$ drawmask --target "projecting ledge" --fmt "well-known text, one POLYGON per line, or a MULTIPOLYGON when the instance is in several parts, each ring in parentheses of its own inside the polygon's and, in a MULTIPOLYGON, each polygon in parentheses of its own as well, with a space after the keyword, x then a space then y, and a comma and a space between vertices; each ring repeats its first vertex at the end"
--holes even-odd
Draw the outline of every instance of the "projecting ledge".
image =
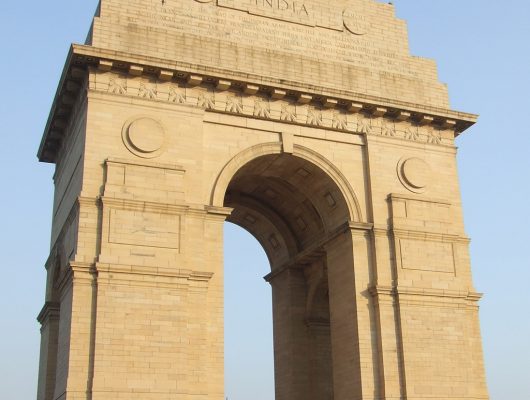
POLYGON ((95 68, 135 75, 141 70, 144 75, 150 75, 165 82, 169 79, 184 80, 188 85, 196 86, 210 82, 221 82, 217 85, 216 90, 227 90, 229 84, 231 88, 240 88, 248 95, 253 95, 263 88, 274 99, 290 97, 303 104, 322 99, 328 107, 340 107, 354 113, 364 110, 372 110, 374 116, 382 115, 399 120, 408 115, 415 120, 427 122, 455 130, 455 137, 474 124, 479 119, 477 115, 446 109, 366 95, 346 90, 316 86, 312 86, 309 93, 307 86, 299 82, 273 79, 249 74, 215 67, 204 68, 177 61, 169 63, 165 60, 151 57, 133 56, 124 53, 82 45, 73 45, 68 56, 44 133, 38 153, 39 160, 45 162, 54 162, 66 131, 56 127, 58 119, 67 124, 72 109, 65 109, 64 104, 72 101, 71 93, 68 93, 68 87, 79 86, 85 78, 89 68, 95 68))
POLYGON ((421 297, 459 299, 477 302, 482 298, 483 294, 475 292, 427 288, 420 288, 399 286, 390 286, 376 285, 368 288, 369 293, 374 297, 387 296, 395 297, 395 296, 411 298, 414 297, 421 297))

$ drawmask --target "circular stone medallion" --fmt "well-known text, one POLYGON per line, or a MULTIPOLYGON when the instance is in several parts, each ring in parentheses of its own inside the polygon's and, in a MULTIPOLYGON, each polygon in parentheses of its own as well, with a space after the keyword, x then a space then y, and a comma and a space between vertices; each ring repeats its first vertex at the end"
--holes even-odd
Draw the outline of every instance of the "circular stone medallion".
POLYGON ((348 8, 343 11, 343 16, 344 26, 352 33, 356 35, 363 35, 367 34, 369 30, 370 24, 365 16, 359 12, 355 10, 348 8))
POLYGON ((424 192, 428 185, 431 179, 431 170, 429 165, 423 160, 419 158, 413 157, 414 158, 403 159, 399 161, 397 168, 398 176, 402 184, 409 190, 413 192, 420 193, 424 192))
POLYGON ((140 117, 127 121, 122 132, 122 138, 127 148, 134 154, 140 157, 147 158, 153 158, 159 156, 164 150, 165 141, 166 137, 164 129, 158 121, 148 117, 140 117))

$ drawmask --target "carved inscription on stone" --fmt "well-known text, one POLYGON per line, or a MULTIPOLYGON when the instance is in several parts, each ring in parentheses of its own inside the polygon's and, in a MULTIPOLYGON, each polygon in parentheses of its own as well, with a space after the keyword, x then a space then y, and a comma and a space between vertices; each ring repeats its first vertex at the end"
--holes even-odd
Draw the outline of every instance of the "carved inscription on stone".
POLYGON ((111 243, 147 247, 152 247, 172 249, 179 249, 180 223, 180 217, 177 215, 164 215, 147 212, 127 210, 112 209, 110 212, 110 221, 109 242, 111 243))
POLYGON ((335 18, 329 18, 327 19, 322 17, 322 13, 330 14, 332 13, 330 8, 319 6, 310 2, 301 0, 218 0, 217 4, 221 7, 229 8, 248 12, 250 14, 264 16, 286 21, 312 26, 322 26, 331 29, 341 30, 340 18, 337 17, 337 12, 334 13, 335 18))
POLYGON ((344 26, 352 33, 356 35, 365 35, 369 30, 369 22, 367 18, 362 14, 358 11, 354 9, 349 8, 343 11, 343 16, 344 26))
POLYGON ((328 6, 307 1, 294 0, 218 0, 217 5, 181 1, 162 6, 158 5, 148 10, 136 10, 125 19, 128 24, 155 26, 187 34, 209 37, 237 43, 243 45, 263 47, 298 53, 321 60, 333 60, 379 71, 402 74, 414 77, 418 77, 418 70, 410 59, 404 58, 403 49, 384 46, 370 34, 371 23, 361 11, 355 8, 344 9, 332 4, 328 6), (248 15, 234 15, 242 11, 248 15), (285 21, 296 23, 287 25, 285 21))

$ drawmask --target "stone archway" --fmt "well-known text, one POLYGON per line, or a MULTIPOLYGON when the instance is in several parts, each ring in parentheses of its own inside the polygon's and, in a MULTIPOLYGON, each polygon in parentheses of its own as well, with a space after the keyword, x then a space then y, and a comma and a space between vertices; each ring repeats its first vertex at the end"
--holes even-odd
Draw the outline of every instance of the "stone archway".
POLYGON ((209 0, 101 0, 85 44, 71 47, 38 154, 40 161, 56 163, 47 300, 39 317, 42 327, 38 400, 223 400, 223 223, 227 218, 251 231, 265 248, 272 267, 268 278, 274 290, 277 374, 277 400, 375 400, 440 398, 455 400, 487 400, 478 319, 478 299, 471 278, 467 238, 464 230, 455 153, 457 136, 475 123, 478 116, 449 109, 447 87, 437 80, 435 63, 409 54, 406 25, 396 17, 393 5, 371 0, 305 0, 284 8, 278 1, 209 0))
MULTIPOLYGON (((345 333, 341 327, 345 317, 332 301, 336 284, 347 285, 351 293, 355 292, 354 281, 342 280, 336 276, 341 262, 352 266, 352 249, 338 257, 327 256, 334 251, 330 244, 340 235, 344 235, 344 227, 350 217, 350 211, 344 195, 331 177, 316 165, 300 157, 285 152, 258 156, 241 166, 235 173, 227 186, 223 206, 233 209, 227 220, 242 227, 254 235, 267 253, 272 271, 266 277, 272 288, 275 366, 276 400, 303 399, 313 400, 333 399, 333 375, 335 368, 340 377, 340 363, 335 367, 333 361, 341 358, 345 351, 343 346, 332 346, 332 336, 339 337, 345 333)), ((359 355, 354 352, 351 356, 359 363, 359 355)))

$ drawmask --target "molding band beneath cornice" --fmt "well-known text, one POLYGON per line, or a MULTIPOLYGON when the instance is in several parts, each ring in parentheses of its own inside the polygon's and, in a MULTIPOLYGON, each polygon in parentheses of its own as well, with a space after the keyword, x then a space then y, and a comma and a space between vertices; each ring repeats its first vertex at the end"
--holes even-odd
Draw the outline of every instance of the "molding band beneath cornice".
MULTIPOLYGON (((136 76, 141 69, 143 75, 152 76, 156 79, 166 81, 170 73, 173 79, 197 85, 211 85, 214 90, 224 91, 230 82, 230 88, 244 92, 250 87, 268 94, 273 99, 277 98, 277 93, 282 93, 282 98, 292 98, 295 102, 302 98, 306 98, 322 107, 340 108, 350 113, 358 113, 363 111, 373 116, 393 118, 400 121, 403 115, 408 115, 407 119, 420 123, 427 121, 434 126, 452 130, 456 136, 477 122, 477 115, 429 106, 398 101, 342 90, 313 85, 309 87, 298 82, 293 82, 231 71, 220 68, 209 68, 207 72, 199 66, 187 63, 173 62, 157 58, 134 55, 83 45, 73 45, 69 53, 38 152, 39 161, 54 163, 65 136, 65 129, 69 114, 65 114, 63 105, 65 96, 71 98, 73 93, 67 89, 80 84, 86 77, 88 68, 101 69, 99 65, 104 65, 107 71, 113 71, 136 76)), ((330 129, 340 129, 343 124, 342 120, 337 120, 330 129)), ((368 128, 363 128, 357 133, 366 134, 368 128)), ((437 145, 439 138, 435 135, 433 143, 437 145)))

